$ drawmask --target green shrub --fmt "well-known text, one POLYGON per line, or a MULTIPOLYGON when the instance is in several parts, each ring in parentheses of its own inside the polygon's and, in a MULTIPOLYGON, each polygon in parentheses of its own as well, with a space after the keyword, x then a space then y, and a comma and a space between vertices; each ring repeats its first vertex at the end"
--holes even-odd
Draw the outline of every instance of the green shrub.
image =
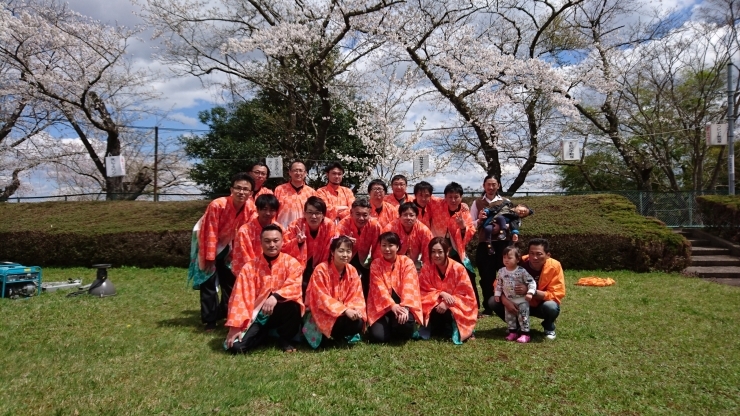
POLYGON ((703 224, 707 227, 709 232, 736 243, 740 243, 740 196, 735 195, 731 196, 709 195, 705 196, 700 196, 696 198, 702 218, 703 224))
MULTIPOLYGON (((622 196, 606 194, 579 196, 552 196, 512 198, 515 203, 523 203, 534 209, 536 215, 523 219, 519 247, 525 252, 527 241, 532 238, 546 238, 550 242, 552 256, 557 259, 568 269, 599 269, 608 270, 625 269, 642 272, 651 270, 678 271, 688 266, 690 255, 690 245, 682 236, 674 233, 657 219, 643 217, 636 212, 635 206, 622 196)), ((467 252, 474 260, 476 240, 468 246, 467 252)))
POLYGON ((140 201, 109 201, 103 202, 62 202, 7 204, 0 204, 0 260, 13 261, 28 265, 53 266, 89 266, 95 263, 111 263, 115 266, 162 267, 170 266, 187 267, 189 263, 191 229, 206 209, 208 201, 166 202, 155 203, 140 201))

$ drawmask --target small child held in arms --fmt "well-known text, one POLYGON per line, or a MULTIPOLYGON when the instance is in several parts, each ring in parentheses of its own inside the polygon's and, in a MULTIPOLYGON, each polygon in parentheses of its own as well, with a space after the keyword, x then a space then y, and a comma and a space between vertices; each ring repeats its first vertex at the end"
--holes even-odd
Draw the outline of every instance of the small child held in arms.
POLYGON ((499 240, 507 240, 507 230, 513 242, 517 242, 522 219, 534 214, 534 211, 524 204, 519 204, 515 206, 509 201, 494 201, 484 211, 486 215, 486 221, 480 226, 484 229, 486 240, 489 241, 494 237, 493 235, 496 227, 498 229, 495 238, 499 240))
POLYGON ((505 320, 507 323, 509 333, 505 340, 511 341, 515 340, 520 343, 527 343, 530 339, 529 332, 530 328, 529 323, 529 305, 528 301, 532 299, 533 295, 536 291, 537 286, 532 276, 522 267, 518 265, 521 256, 516 246, 509 246, 503 249, 503 261, 505 266, 498 271, 495 284, 494 301, 500 303, 502 293, 512 302, 517 306, 518 313, 513 313, 505 308, 505 320), (515 293, 515 286, 520 283, 527 286, 527 292, 525 296, 520 296, 515 293), (520 335, 517 332, 517 323, 521 331, 520 335))

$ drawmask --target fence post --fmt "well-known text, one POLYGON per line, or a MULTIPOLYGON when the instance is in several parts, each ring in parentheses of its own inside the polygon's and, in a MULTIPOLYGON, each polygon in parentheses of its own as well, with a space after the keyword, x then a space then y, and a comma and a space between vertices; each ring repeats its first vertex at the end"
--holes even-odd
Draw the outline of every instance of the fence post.
POLYGON ((643 191, 639 191, 639 200, 640 210, 640 214, 644 216, 645 215, 644 211, 643 200, 643 191))
POLYGON ((693 204, 695 196, 695 192, 690 192, 689 195, 689 202, 688 200, 689 206, 689 222, 690 226, 694 226, 693 219, 693 204))
POLYGON ((158 142, 158 126, 155 126, 154 129, 154 182, 153 186, 154 202, 158 202, 158 142))

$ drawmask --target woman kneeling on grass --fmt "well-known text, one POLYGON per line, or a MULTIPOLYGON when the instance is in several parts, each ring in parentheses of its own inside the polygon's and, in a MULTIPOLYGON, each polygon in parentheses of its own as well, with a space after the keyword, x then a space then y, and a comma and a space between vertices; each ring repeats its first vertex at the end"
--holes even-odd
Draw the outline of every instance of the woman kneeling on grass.
POLYGON ((361 281, 356 269, 349 263, 352 257, 353 245, 352 240, 346 236, 340 236, 333 239, 330 244, 328 261, 319 264, 313 272, 306 293, 306 303, 311 312, 312 319, 304 326, 303 332, 312 348, 317 348, 321 342, 322 335, 334 339, 344 338, 351 343, 359 341, 360 335, 364 330, 366 319, 366 306, 363 294, 361 281))
POLYGON ((382 258, 372 261, 370 271, 370 285, 367 303, 367 310, 371 341, 378 342, 387 342, 392 339, 407 340, 411 338, 415 331, 416 324, 422 322, 421 303, 420 299, 418 275, 413 261, 406 256, 398 255, 400 244, 400 237, 395 232, 385 232, 379 236, 379 242, 382 258))
POLYGON ((432 239, 428 245, 428 250, 431 263, 425 263, 421 271, 419 279, 424 323, 424 327, 419 330, 422 339, 428 339, 430 335, 450 337, 456 345, 467 339, 471 339, 476 324, 478 311, 474 290, 464 266, 448 257, 451 248, 447 240, 441 237, 437 237, 432 239))

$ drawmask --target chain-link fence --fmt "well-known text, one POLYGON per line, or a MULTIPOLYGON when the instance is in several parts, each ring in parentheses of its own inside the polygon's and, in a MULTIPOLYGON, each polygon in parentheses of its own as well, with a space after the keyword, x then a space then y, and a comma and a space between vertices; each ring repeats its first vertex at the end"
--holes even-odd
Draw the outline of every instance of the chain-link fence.
POLYGON ((512 198, 527 196, 550 195, 583 195, 605 193, 621 195, 629 200, 635 205, 637 212, 644 216, 654 217, 665 223, 669 227, 703 227, 701 217, 696 200, 696 196, 723 194, 727 195, 727 191, 714 191, 710 190, 700 191, 662 192, 635 191, 626 190, 624 191, 590 192, 575 193, 571 192, 517 192, 512 198))

